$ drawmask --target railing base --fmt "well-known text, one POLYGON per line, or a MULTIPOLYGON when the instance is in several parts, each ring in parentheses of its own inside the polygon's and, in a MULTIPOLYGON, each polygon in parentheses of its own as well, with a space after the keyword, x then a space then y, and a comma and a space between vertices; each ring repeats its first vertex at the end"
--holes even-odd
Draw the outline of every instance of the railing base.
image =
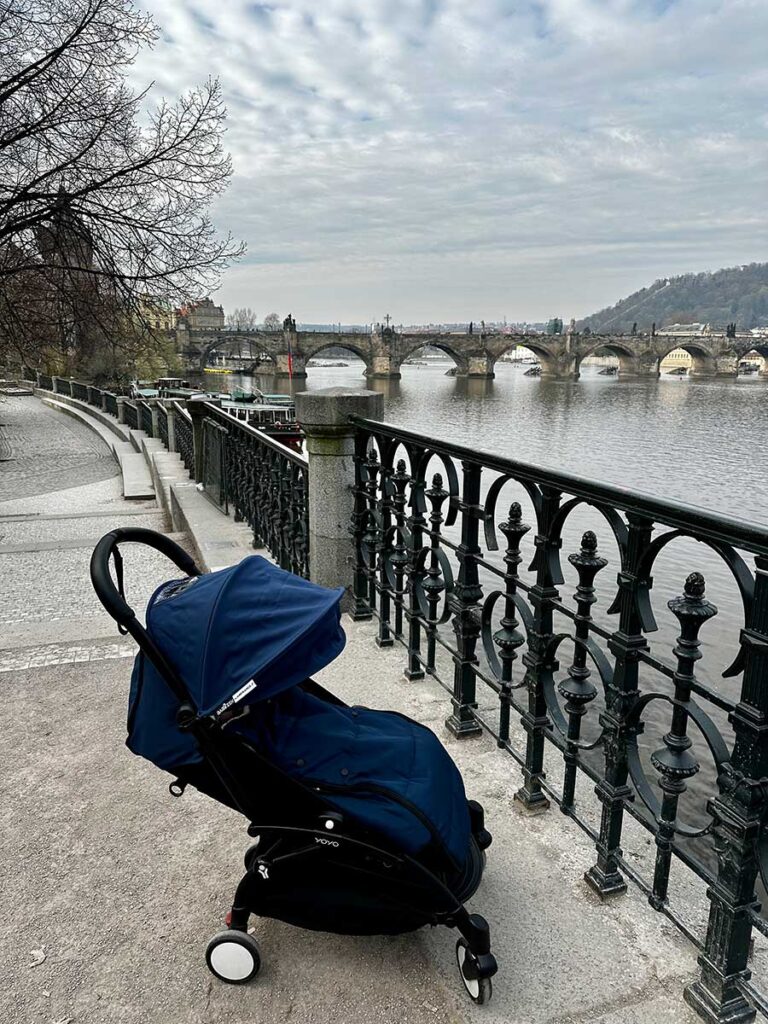
POLYGON ((686 1003, 700 1016, 710 1024, 745 1024, 755 1019, 756 1011, 741 993, 734 994, 733 998, 721 1002, 704 986, 701 980, 697 980, 684 989, 684 998, 686 1003))
POLYGON ((621 895, 627 891, 627 884, 623 877, 618 871, 605 874, 594 866, 584 873, 584 880, 592 891, 602 900, 608 900, 621 895))
POLYGON ((405 669, 403 674, 405 678, 409 681, 417 681, 425 678, 425 673, 422 669, 414 670, 405 669))
POLYGON ((549 799, 541 792, 530 794, 524 788, 519 790, 514 794, 513 803, 517 810, 528 816, 533 816, 545 813, 551 806, 549 799))
POLYGON ((354 621, 359 622, 372 620, 373 614, 369 608, 353 608, 349 613, 350 618, 354 621))
POLYGON ((453 714, 445 720, 445 724, 448 730, 457 738, 465 738, 481 734, 483 730, 479 723, 473 719, 468 719, 462 720, 453 714))

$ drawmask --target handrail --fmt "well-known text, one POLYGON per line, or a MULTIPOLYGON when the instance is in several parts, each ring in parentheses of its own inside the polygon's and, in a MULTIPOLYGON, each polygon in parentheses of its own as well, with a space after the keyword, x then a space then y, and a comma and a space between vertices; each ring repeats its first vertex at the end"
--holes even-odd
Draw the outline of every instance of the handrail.
POLYGON ((228 426, 235 426, 243 432, 251 436, 260 443, 292 462, 306 468, 309 464, 306 456, 285 445, 247 423, 231 415, 225 410, 214 404, 205 402, 201 404, 205 407, 207 415, 224 422, 228 426))
POLYGON ((760 525, 683 502, 661 498, 619 486, 592 481, 561 471, 543 468, 480 450, 468 448, 453 442, 435 440, 422 434, 382 422, 351 416, 350 421, 355 425, 396 441, 410 441, 437 454, 444 454, 468 463, 514 476, 516 479, 544 485, 558 491, 563 491, 589 502, 606 503, 628 512, 653 519, 687 532, 693 531, 708 539, 732 544, 756 554, 768 554, 768 524, 760 525))

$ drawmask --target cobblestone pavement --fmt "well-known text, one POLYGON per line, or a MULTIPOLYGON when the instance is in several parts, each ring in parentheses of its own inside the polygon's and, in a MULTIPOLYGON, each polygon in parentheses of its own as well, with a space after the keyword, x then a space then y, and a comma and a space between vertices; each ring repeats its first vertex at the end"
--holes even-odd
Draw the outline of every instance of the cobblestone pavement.
POLYGON ((98 435, 76 420, 44 406, 36 397, 8 397, 0 406, 0 433, 6 453, 0 468, 0 502, 63 489, 75 482, 80 485, 118 476, 119 469, 110 451, 98 435))

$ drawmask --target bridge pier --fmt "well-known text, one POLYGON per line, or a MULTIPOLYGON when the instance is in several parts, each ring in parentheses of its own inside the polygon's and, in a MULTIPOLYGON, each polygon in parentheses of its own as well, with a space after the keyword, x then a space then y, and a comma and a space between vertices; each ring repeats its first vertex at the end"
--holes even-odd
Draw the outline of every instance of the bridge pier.
POLYGON ((626 353, 616 352, 619 359, 619 370, 618 374, 619 380, 629 381, 636 380, 658 379, 660 375, 660 361, 656 353, 645 353, 634 355, 630 355, 626 353))
POLYGON ((378 354, 374 354, 370 364, 366 366, 366 377, 370 379, 392 379, 397 380, 401 378, 400 363, 388 352, 382 352, 378 354))
POLYGON ((737 376, 738 370, 738 357, 734 354, 729 354, 717 356, 705 355, 699 355, 692 352, 692 363, 688 375, 693 379, 724 378, 732 378, 737 376))
POLYGON ((275 356, 275 367, 274 376, 282 378, 293 377, 306 378, 307 374, 306 367, 306 362, 303 355, 293 350, 292 355, 292 371, 289 371, 289 358, 287 352, 278 352, 275 356))
POLYGON ((580 375, 578 360, 574 352, 567 350, 559 353, 545 353, 540 351, 536 351, 541 367, 541 378, 549 380, 578 380, 580 375))
POLYGON ((457 369, 456 377, 466 376, 468 378, 492 379, 495 377, 494 366, 494 362, 490 356, 486 351, 477 352, 469 354, 466 358, 466 372, 462 373, 461 369, 457 369))

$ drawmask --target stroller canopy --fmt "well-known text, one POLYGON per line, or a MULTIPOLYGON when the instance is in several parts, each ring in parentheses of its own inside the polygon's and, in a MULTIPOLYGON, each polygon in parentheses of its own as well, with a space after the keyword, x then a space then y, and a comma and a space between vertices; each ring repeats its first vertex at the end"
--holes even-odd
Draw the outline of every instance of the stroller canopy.
MULTIPOLYGON (((250 556, 229 569, 166 583, 155 592, 147 608, 147 630, 179 674, 200 714, 211 714, 237 703, 254 703, 266 700, 299 683, 332 661, 342 651, 346 639, 340 623, 340 602, 344 590, 320 587, 281 569, 259 556, 250 556)), ((201 759, 192 736, 179 732, 175 719, 178 702, 153 665, 139 656, 134 670, 129 709, 129 748, 167 770, 201 759)))

